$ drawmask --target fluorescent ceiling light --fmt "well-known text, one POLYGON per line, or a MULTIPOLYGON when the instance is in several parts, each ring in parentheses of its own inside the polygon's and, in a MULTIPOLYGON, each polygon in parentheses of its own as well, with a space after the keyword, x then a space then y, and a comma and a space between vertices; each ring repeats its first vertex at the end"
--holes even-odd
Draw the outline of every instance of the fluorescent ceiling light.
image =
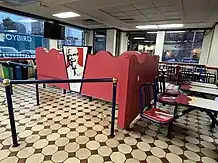
POLYGON ((184 27, 184 24, 163 24, 159 25, 142 25, 136 26, 136 28, 141 29, 160 29, 175 28, 180 28, 184 27))
POLYGON ((161 24, 163 25, 158 25, 159 28, 180 28, 184 26, 184 24, 161 24))
POLYGON ((158 32, 146 32, 149 34, 156 34, 158 32))
POLYGON ((102 37, 107 37, 104 35, 95 35, 95 37, 101 38, 102 37))
POLYGON ((38 21, 33 19, 27 18, 25 19, 18 20, 21 22, 26 23, 36 22, 38 21))
POLYGON ((145 37, 135 37, 132 39, 139 40, 145 39, 145 37))
POLYGON ((187 31, 185 31, 166 31, 166 33, 183 33, 187 31))
POLYGON ((53 16, 60 18, 69 18, 81 16, 79 14, 72 12, 63 12, 61 13, 53 14, 53 16))
POLYGON ((156 25, 138 25, 140 26, 136 26, 136 28, 141 29, 157 29, 159 27, 156 25))

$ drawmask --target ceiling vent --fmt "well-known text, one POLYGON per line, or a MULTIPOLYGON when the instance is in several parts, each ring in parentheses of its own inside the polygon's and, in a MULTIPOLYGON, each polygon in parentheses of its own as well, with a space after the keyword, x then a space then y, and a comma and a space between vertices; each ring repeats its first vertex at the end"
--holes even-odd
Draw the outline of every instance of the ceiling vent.
POLYGON ((8 6, 21 6, 33 3, 40 2, 40 0, 0 0, 0 4, 8 6))
POLYGON ((103 24, 95 20, 91 19, 84 19, 83 21, 82 19, 82 24, 87 25, 101 25, 103 24))

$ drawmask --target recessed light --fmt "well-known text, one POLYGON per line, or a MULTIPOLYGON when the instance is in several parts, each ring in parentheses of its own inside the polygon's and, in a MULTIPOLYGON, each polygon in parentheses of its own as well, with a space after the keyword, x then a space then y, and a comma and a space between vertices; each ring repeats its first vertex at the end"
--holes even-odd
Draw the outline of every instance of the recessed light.
POLYGON ((141 29, 157 29, 159 27, 156 25, 138 25, 140 26, 136 26, 136 28, 141 29))
POLYGON ((180 28, 184 26, 184 24, 162 24, 157 26, 160 28, 180 28))
POLYGON ((60 13, 54 14, 52 15, 59 18, 66 18, 79 17, 80 15, 74 12, 64 12, 60 13))
POLYGON ((138 40, 142 40, 146 38, 144 37, 134 37, 133 39, 138 40))

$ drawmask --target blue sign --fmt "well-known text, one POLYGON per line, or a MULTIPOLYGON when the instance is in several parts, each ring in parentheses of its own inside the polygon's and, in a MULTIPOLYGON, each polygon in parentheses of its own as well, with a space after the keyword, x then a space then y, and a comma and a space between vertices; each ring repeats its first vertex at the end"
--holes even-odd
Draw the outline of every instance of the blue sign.
POLYGON ((48 48, 49 41, 48 40, 48 39, 41 36, 32 35, 28 35, 16 33, 4 32, 0 32, 0 46, 7 47, 12 47, 18 50, 18 51, 27 50, 34 50, 38 47, 43 47, 48 48))

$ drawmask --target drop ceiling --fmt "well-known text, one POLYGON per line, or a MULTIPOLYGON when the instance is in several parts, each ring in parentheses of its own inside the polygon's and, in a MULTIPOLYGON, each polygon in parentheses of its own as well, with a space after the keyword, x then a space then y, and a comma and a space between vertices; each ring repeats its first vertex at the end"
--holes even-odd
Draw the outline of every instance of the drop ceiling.
POLYGON ((140 25, 172 24, 178 23, 182 23, 185 25, 184 28, 199 28, 212 27, 218 20, 218 0, 40 0, 42 1, 36 0, 14 0, 0 0, 0 5, 5 7, 33 14, 45 17, 59 20, 74 25, 92 29, 97 28, 118 28, 124 30, 136 30, 135 26, 140 25), (68 11, 72 11, 77 13, 82 16, 74 18, 62 19, 56 18, 52 16, 55 13, 64 12, 68 11), (90 21, 85 21, 88 19, 90 21))

